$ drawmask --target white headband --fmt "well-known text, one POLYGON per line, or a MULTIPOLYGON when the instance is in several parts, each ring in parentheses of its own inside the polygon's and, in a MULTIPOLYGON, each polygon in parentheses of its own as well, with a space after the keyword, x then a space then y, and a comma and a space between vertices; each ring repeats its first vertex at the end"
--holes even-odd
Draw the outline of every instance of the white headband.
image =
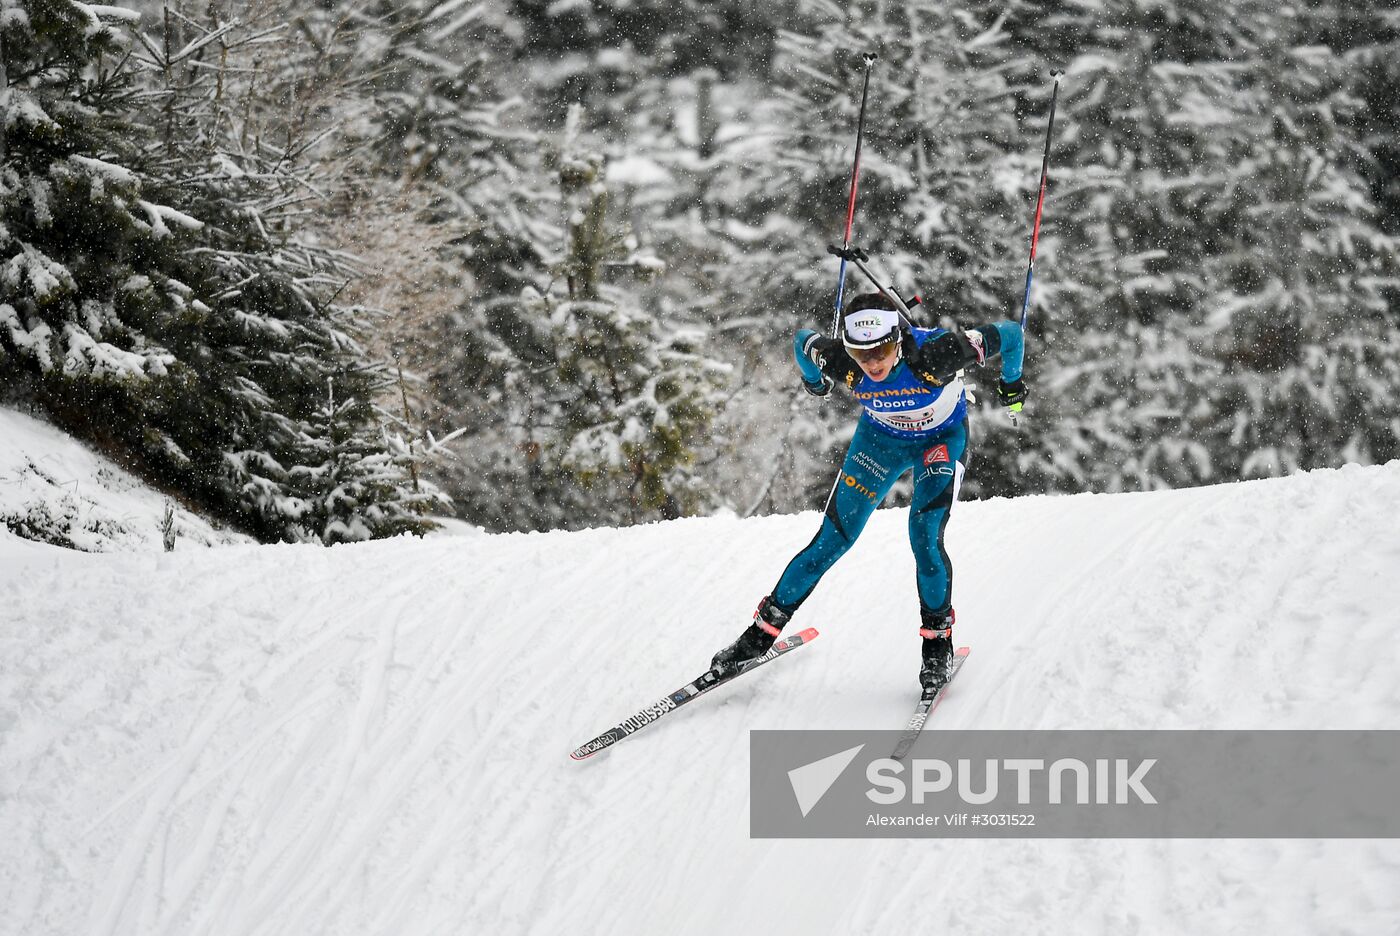
POLYGON ((883 309, 865 309, 846 314, 843 341, 844 346, 858 349, 875 347, 890 340, 891 334, 899 329, 900 317, 896 311, 883 309))

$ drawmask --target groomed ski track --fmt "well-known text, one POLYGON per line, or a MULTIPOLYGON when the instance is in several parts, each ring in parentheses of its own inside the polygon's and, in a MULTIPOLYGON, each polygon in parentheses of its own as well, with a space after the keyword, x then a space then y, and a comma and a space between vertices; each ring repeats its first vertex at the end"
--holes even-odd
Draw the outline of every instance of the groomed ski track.
MULTIPOLYGON (((1400 843, 1377 841, 753 841, 748 838, 748 729, 902 727, 917 696, 917 616, 904 510, 882 510, 793 622, 821 629, 821 639, 581 764, 568 751, 695 674, 744 624, 791 554, 810 539, 819 516, 687 520, 623 530, 390 541, 339 548, 236 546, 142 554, 86 555, 0 536, 0 934, 287 934, 663 933, 1188 932, 1391 932, 1400 924, 1400 843)), ((1002 500, 958 505, 947 533, 956 568, 957 642, 975 650, 929 728, 1396 728, 1400 711, 1400 462, 1164 493, 1002 500)))

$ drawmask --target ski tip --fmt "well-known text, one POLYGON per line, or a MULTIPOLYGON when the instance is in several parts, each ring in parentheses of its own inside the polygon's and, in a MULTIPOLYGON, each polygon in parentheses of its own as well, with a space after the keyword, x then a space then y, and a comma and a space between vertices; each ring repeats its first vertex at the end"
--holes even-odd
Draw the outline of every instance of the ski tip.
POLYGON ((606 749, 617 740, 609 735, 603 735, 573 750, 569 756, 575 761, 582 761, 590 758, 599 752, 606 749))
POLYGON ((955 657, 967 657, 970 653, 970 647, 966 646, 955 649, 955 657))
POLYGON ((819 631, 815 628, 811 628, 809 627, 799 632, 796 636, 800 638, 804 643, 810 641, 819 635, 819 631))

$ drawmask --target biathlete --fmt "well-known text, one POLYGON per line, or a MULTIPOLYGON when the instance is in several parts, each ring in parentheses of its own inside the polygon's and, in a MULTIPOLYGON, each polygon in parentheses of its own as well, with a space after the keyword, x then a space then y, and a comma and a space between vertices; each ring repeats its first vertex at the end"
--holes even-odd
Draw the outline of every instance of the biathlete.
POLYGON ((953 655, 952 632, 955 616, 951 601, 951 567, 943 542, 944 530, 968 461, 967 403, 961 371, 1000 354, 999 402, 1017 414, 1027 394, 1021 373, 1024 350, 1021 326, 1012 320, 985 325, 958 335, 943 329, 914 328, 884 294, 872 293, 853 297, 842 315, 839 340, 804 329, 794 336, 794 354, 806 391, 825 397, 836 383, 846 385, 864 409, 826 504, 821 527, 812 541, 790 561, 772 592, 761 600, 752 622, 735 642, 715 655, 710 666, 724 676, 769 650, 780 633, 829 568, 853 545, 874 510, 905 471, 915 471, 908 532, 915 558, 921 613, 922 661, 918 680, 927 693, 947 682, 953 655))

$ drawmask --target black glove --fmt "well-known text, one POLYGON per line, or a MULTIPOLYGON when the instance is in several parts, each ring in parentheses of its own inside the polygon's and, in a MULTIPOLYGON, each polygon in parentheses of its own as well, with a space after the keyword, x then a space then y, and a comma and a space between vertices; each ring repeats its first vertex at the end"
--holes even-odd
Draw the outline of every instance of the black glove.
POLYGON ((835 355, 843 353, 843 346, 839 340, 828 337, 817 336, 808 340, 804 347, 804 354, 823 372, 820 383, 814 383, 803 380, 802 384, 805 392, 818 397, 825 397, 834 386, 834 381, 826 372, 828 362, 832 361, 835 355))
POLYGON ((844 349, 840 340, 831 337, 819 336, 809 341, 806 347, 806 355, 820 368, 825 370, 829 362, 837 358, 836 356, 844 353, 844 349))
POLYGON ((998 400, 1002 406, 1007 407, 1009 412, 1013 417, 1021 413, 1023 403, 1029 393, 1022 378, 1009 383, 999 378, 997 388, 998 400))

